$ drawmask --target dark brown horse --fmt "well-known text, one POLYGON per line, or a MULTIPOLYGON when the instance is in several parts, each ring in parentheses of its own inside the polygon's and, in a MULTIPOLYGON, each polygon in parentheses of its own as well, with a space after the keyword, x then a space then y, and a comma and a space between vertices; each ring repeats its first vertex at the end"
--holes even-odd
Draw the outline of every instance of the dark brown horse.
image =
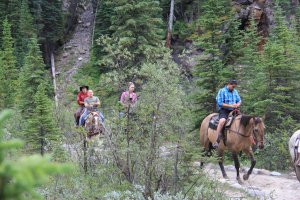
POLYGON ((104 128, 100 117, 98 113, 96 111, 92 111, 87 117, 86 121, 85 122, 85 128, 88 133, 87 135, 90 139, 93 136, 97 135, 101 133, 103 133, 104 128))
MULTIPOLYGON (((257 142, 260 149, 264 148, 264 134, 265 126, 262 119, 258 117, 249 116, 245 115, 238 115, 233 121, 231 126, 227 131, 227 135, 226 146, 223 141, 223 139, 220 143, 219 147, 217 151, 219 159, 219 165, 221 169, 224 178, 228 178, 224 168, 223 161, 223 155, 225 150, 231 151, 235 165, 237 173, 237 179, 239 183, 242 183, 239 173, 240 164, 238 158, 238 153, 242 151, 248 156, 251 161, 251 166, 247 173, 243 177, 244 181, 248 179, 256 163, 256 161, 253 154, 252 147, 254 141, 257 142)), ((212 148, 212 144, 216 142, 217 138, 217 134, 216 130, 209 128, 209 122, 212 116, 217 115, 217 112, 206 117, 203 121, 200 128, 200 144, 204 149, 206 153, 211 152, 212 148)))

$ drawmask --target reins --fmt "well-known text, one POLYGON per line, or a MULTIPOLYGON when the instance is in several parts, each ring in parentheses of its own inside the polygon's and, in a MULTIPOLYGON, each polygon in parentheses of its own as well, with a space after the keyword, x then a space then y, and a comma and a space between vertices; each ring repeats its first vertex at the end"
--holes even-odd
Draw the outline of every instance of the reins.
POLYGON ((239 132, 241 124, 241 123, 240 121, 238 128, 238 129, 239 130, 235 131, 229 128, 225 130, 229 131, 228 130, 236 134, 246 138, 251 137, 253 134, 255 139, 256 139, 255 130, 253 129, 252 133, 253 131, 253 133, 249 135, 245 135, 239 132))

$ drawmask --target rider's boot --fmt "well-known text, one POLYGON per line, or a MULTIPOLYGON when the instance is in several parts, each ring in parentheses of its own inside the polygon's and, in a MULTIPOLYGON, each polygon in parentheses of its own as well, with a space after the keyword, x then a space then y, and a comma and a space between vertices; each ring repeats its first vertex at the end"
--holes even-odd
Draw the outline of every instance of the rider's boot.
POLYGON ((75 122, 75 127, 78 128, 79 126, 79 117, 76 117, 75 122))
POLYGON ((218 137, 216 141, 212 146, 214 147, 212 148, 216 148, 214 149, 218 148, 222 137, 221 133, 218 133, 218 137))

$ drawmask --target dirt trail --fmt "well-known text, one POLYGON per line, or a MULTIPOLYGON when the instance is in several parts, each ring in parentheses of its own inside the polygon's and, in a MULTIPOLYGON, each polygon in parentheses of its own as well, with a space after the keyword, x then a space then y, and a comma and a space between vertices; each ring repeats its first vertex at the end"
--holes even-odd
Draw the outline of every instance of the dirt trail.
POLYGON ((82 6, 84 10, 80 14, 78 19, 78 23, 70 39, 66 42, 62 48, 57 51, 55 56, 56 64, 56 68, 58 80, 60 81, 58 85, 58 98, 62 101, 62 93, 66 90, 67 86, 71 81, 73 76, 80 67, 86 63, 88 63, 90 59, 90 54, 92 34, 92 30, 94 17, 92 3, 88 0, 86 4, 82 6))
MULTIPOLYGON (((243 185, 238 184, 235 178, 236 177, 236 173, 233 167, 226 167, 227 169, 226 171, 229 177, 229 180, 224 179, 221 174, 221 172, 218 166, 209 164, 205 168, 205 170, 210 177, 218 180, 223 183, 229 184, 233 188, 241 190, 258 199, 265 199, 288 200, 300 200, 300 183, 292 173, 288 175, 272 176, 267 174, 252 174, 248 181, 243 181, 243 185)), ((245 173, 241 173, 241 176, 245 173)))

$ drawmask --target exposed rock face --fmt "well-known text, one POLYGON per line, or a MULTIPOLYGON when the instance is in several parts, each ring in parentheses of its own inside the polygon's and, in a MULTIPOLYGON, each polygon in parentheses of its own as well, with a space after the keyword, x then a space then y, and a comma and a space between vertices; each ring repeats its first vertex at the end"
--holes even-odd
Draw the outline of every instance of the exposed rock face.
POLYGON ((274 24, 273 21, 272 4, 272 0, 236 0, 232 2, 232 3, 237 12, 238 16, 242 21, 242 27, 240 28, 246 29, 249 24, 251 20, 254 20, 257 24, 258 33, 263 37, 259 44, 259 50, 263 51, 263 46, 265 43, 265 39, 269 34, 270 27, 274 24))

